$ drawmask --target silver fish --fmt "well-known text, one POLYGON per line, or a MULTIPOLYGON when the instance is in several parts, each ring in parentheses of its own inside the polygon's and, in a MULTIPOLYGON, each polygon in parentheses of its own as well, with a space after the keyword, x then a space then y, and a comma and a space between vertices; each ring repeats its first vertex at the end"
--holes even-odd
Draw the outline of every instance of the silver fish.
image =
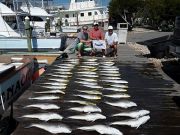
POLYGON ((87 95, 83 94, 85 95, 73 95, 76 96, 86 99, 97 100, 101 99, 101 97, 100 96, 92 95, 87 95))
POLYGON ((118 71, 119 74, 119 69, 117 68, 103 68, 101 71, 105 72, 106 70, 106 72, 113 71, 118 71))
POLYGON ((73 67, 68 67, 64 66, 54 65, 56 67, 63 69, 73 69, 73 67))
POLYGON ((104 79, 113 80, 121 80, 121 78, 119 77, 104 77, 104 79))
POLYGON ((70 67, 74 67, 76 65, 70 64, 59 64, 59 66, 63 66, 70 67))
POLYGON ((146 110, 136 110, 138 111, 124 112, 112 115, 113 116, 124 116, 134 118, 138 119, 136 118, 138 118, 146 115, 150 113, 150 111, 146 110))
POLYGON ((40 86, 42 87, 50 89, 66 89, 66 86, 40 86))
POLYGON ((128 126, 137 128, 148 121, 150 118, 149 114, 148 116, 144 116, 137 119, 133 119, 120 121, 110 123, 110 125, 127 125, 128 126))
POLYGON ((86 65, 92 66, 96 66, 100 64, 96 63, 83 63, 86 65))
POLYGON ((51 100, 60 99, 60 97, 51 95, 49 96, 42 96, 29 98, 29 99, 34 100, 51 100))
POLYGON ((69 81, 64 79, 59 79, 49 78, 48 80, 59 82, 63 82, 64 83, 69 81))
POLYGON ((73 119, 82 120, 89 121, 93 122, 99 119, 105 119, 107 118, 103 115, 98 113, 90 113, 82 115, 77 115, 68 117, 68 118, 73 119))
POLYGON ((51 104, 46 103, 42 104, 33 104, 25 106, 25 108, 39 108, 43 110, 47 110, 56 109, 60 109, 60 107, 54 104, 51 104))
POLYGON ((82 62, 82 64, 98 64, 98 63, 93 61, 90 61, 86 62, 82 62))
POLYGON ((68 84, 64 83, 52 82, 48 82, 46 83, 40 83, 42 84, 46 84, 56 86, 66 86, 68 84))
POLYGON ((69 75, 63 75, 51 74, 47 74, 47 75, 55 77, 64 78, 72 77, 69 75))
POLYGON ((84 72, 80 71, 82 72, 76 72, 79 74, 85 74, 92 75, 96 75, 98 73, 94 72, 86 72, 82 71, 84 72))
POLYGON ((68 100, 63 102, 76 103, 83 105, 94 105, 95 106, 97 104, 90 102, 78 100, 68 100))
POLYGON ((46 94, 55 94, 56 93, 65 94, 65 92, 61 90, 49 90, 51 91, 47 91, 35 92, 33 93, 46 94))
POLYGON ((78 68, 78 71, 85 71, 83 72, 87 71, 85 72, 89 71, 90 72, 97 71, 97 68, 92 69, 88 68, 78 68))
POLYGON ((99 74, 102 76, 113 77, 118 77, 122 74, 116 73, 117 74, 112 73, 114 74, 108 73, 103 73, 99 74))
POLYGON ((137 106, 137 104, 131 101, 119 101, 115 102, 105 102, 105 103, 110 105, 113 106, 124 108, 127 108, 137 106))
POLYGON ((79 68, 88 69, 96 69, 96 67, 92 66, 85 66, 81 65, 80 67, 79 65, 79 68))
POLYGON ((100 73, 101 73, 114 74, 119 74, 119 71, 111 71, 101 70, 100 73))
POLYGON ((121 84, 113 84, 109 86, 111 86, 117 88, 128 88, 128 86, 121 84))
POLYGON ((102 89, 103 87, 96 85, 82 85, 89 88, 98 89, 102 89))
POLYGON ((119 93, 121 94, 116 94, 104 95, 105 97, 114 98, 118 98, 116 99, 121 98, 129 98, 130 96, 130 95, 123 93, 119 93))
POLYGON ((78 129, 88 131, 96 131, 101 134, 112 135, 122 135, 124 134, 117 129, 109 126, 103 125, 94 125, 92 126, 86 126, 78 128, 78 129))
POLYGON ((86 59, 86 61, 91 62, 97 61, 97 59, 90 58, 92 59, 86 59))
POLYGON ((96 112, 101 112, 101 109, 99 107, 92 105, 86 105, 88 106, 79 107, 75 107, 68 109, 71 110, 81 112, 85 112, 89 113, 96 112))
POLYGON ((126 92, 127 90, 126 89, 118 88, 111 87, 109 88, 103 88, 103 90, 106 90, 109 91, 107 90, 111 91, 122 92, 126 92))
POLYGON ((97 82, 97 80, 96 79, 86 78, 76 78, 83 81, 92 82, 97 82))
POLYGON ((67 60, 63 60, 63 62, 79 62, 79 59, 65 59, 67 60))
POLYGON ((96 78, 100 77, 98 75, 94 75, 82 74, 78 74, 78 76, 85 77, 96 78))
POLYGON ((52 69, 52 70, 64 72, 68 72, 72 70, 73 69, 64 69, 59 68, 55 69, 52 69))
POLYGON ((114 83, 121 84, 127 84, 128 82, 124 80, 101 80, 104 82, 114 83))
POLYGON ((61 71, 52 72, 55 74, 60 74, 60 76, 65 75, 72 75, 72 72, 61 72, 63 71, 59 72, 61 71))
POLYGON ((42 129, 48 132, 53 134, 66 133, 71 133, 72 131, 68 126, 61 124, 51 124, 44 123, 40 124, 32 124, 29 126, 25 128, 29 128, 34 127, 42 129))
POLYGON ((38 119, 43 121, 47 121, 46 122, 50 120, 61 120, 64 118, 62 116, 56 113, 35 113, 37 114, 32 114, 20 116, 23 118, 31 118, 38 119))
POLYGON ((79 92, 88 94, 97 95, 102 95, 102 92, 101 92, 94 90, 90 91, 92 90, 76 90, 79 92))
POLYGON ((74 81, 77 83, 85 85, 99 85, 97 83, 93 82, 80 81, 74 81))

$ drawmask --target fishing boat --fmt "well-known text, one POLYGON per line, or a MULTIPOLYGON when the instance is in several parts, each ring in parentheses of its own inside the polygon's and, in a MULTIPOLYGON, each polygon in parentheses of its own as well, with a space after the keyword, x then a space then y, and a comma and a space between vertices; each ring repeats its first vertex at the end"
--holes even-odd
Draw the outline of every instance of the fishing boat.
MULTIPOLYGON (((0 4, 0 29, 0 50, 3 51, 26 51, 28 47, 27 46, 27 36, 20 32, 23 30, 14 29, 6 22, 4 18, 9 17, 13 17, 17 18, 17 13, 13 11, 8 7, 5 5, 1 3, 0 4)), ((43 28, 43 34, 36 31, 35 30, 38 27, 35 27, 35 29, 33 27, 31 43, 32 43, 32 49, 36 51, 59 51, 64 44, 65 44, 65 39, 64 37, 62 41, 62 35, 55 35, 51 36, 51 32, 49 32, 45 33, 43 28), (61 44, 64 43, 63 45, 61 44)), ((40 23, 36 23, 35 25, 37 26, 40 25, 44 25, 40 23)), ((39 14, 37 9, 36 15, 41 14, 42 12, 40 13, 39 14)), ((17 29, 19 25, 20 26, 17 21, 17 29)), ((32 12, 34 8, 31 8, 31 12, 32 12)), ((41 11, 40 9, 39 11, 41 11)))
POLYGON ((107 8, 102 6, 98 6, 95 0, 71 0, 68 10, 61 10, 59 11, 59 15, 62 19, 63 25, 66 26, 70 26, 87 25, 91 25, 95 22, 101 23, 101 24, 108 21, 108 17, 107 8))
POLYGON ((1 57, 0 62, 0 103, 1 101, 0 108, 0 115, 2 115, 8 108, 24 91, 26 89, 31 85, 32 81, 32 76, 34 72, 34 62, 32 59, 28 58, 18 58, 18 62, 10 58, 12 57, 8 57, 7 59, 7 56, 4 58, 1 57))

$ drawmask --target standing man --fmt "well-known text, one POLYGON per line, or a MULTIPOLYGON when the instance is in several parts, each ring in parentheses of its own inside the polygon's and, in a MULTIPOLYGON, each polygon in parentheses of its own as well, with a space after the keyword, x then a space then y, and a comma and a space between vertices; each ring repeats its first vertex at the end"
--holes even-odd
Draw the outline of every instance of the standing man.
POLYGON ((89 36, 88 31, 87 33, 88 28, 89 27, 85 25, 83 26, 82 27, 82 31, 78 33, 77 37, 79 41, 78 45, 77 43, 76 49, 78 52, 78 57, 81 57, 83 52, 85 48, 90 48, 91 50, 91 40, 88 40, 89 36))
MULTIPOLYGON (((91 40, 104 40, 104 34, 100 28, 99 30, 99 25, 96 21, 93 25, 94 28, 90 30, 90 31, 89 35, 91 40)), ((105 49, 102 49, 103 57, 105 57, 105 49)))
POLYGON ((106 32, 105 37, 106 44, 107 48, 112 48, 113 50, 114 59, 115 58, 117 58, 117 50, 118 38, 117 34, 113 32, 113 27, 111 26, 108 27, 108 32, 106 32))

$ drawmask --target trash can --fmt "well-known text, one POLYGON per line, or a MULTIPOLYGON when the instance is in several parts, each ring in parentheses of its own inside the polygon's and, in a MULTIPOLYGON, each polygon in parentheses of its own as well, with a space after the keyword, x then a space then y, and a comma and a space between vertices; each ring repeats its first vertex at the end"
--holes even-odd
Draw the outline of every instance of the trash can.
POLYGON ((128 23, 119 23, 117 24, 118 34, 118 39, 120 44, 126 44, 127 40, 128 27, 128 23))

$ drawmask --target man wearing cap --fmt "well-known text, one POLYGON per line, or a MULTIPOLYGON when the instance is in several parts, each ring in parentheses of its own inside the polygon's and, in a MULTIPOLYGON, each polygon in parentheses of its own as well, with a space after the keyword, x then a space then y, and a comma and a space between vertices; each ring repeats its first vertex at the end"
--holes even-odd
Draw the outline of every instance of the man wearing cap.
POLYGON ((87 38, 89 38, 89 35, 87 31, 88 30, 88 26, 84 25, 82 28, 82 31, 78 33, 77 37, 79 41, 79 42, 76 47, 76 49, 78 52, 78 57, 81 57, 82 56, 82 52, 86 49, 84 48, 89 48, 90 52, 92 50, 91 46, 91 42, 93 42, 87 38))
MULTIPOLYGON (((94 28, 90 30, 90 31, 89 35, 91 40, 104 40, 104 34, 100 28, 99 30, 99 25, 96 21, 93 25, 94 28)), ((105 49, 102 49, 103 55, 104 57, 105 55, 105 49)))
POLYGON ((111 26, 108 27, 108 32, 106 32, 105 37, 106 44, 107 48, 112 48, 113 50, 113 54, 116 59, 117 55, 117 50, 118 38, 117 34, 113 32, 113 27, 111 26))

